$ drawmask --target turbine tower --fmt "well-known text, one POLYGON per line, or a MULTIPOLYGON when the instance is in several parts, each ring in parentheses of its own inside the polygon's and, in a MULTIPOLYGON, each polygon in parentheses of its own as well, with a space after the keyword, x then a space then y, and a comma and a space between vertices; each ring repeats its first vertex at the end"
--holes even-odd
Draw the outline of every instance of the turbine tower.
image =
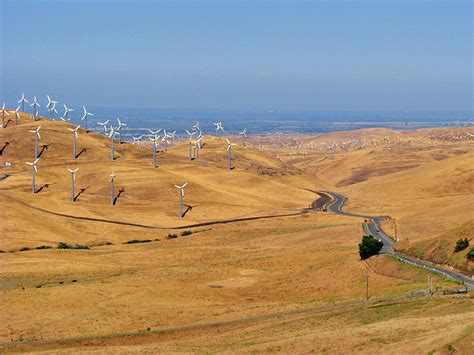
POLYGON ((27 103, 29 103, 27 99, 25 97, 23 92, 22 95, 20 99, 17 103, 19 103, 21 106, 22 112, 26 112, 24 110, 24 105, 25 101, 27 103))
POLYGON ((154 136, 149 138, 153 143, 153 167, 155 168, 157 167, 156 162, 156 152, 157 148, 156 143, 160 136, 158 134, 161 130, 161 129, 154 131, 153 131, 149 129, 148 131, 154 136))
POLYGON ((120 119, 121 118, 117 118, 118 123, 117 132, 118 130, 119 140, 119 145, 122 144, 121 137, 121 133, 122 127, 127 126, 127 124, 121 122, 120 119))
POLYGON ((115 160, 114 149, 114 143, 115 141, 114 136, 116 133, 113 128, 113 126, 110 126, 110 131, 108 135, 111 140, 111 160, 113 161, 115 160))
POLYGON ((78 130, 80 127, 80 125, 78 125, 75 129, 68 128, 68 130, 73 132, 74 136, 74 140, 73 151, 74 159, 78 158, 77 157, 77 144, 78 134, 78 130))
POLYGON ((69 169, 68 170, 71 174, 71 200, 73 204, 75 201, 75 175, 79 168, 79 167, 73 170, 69 169))
POLYGON ((34 119, 35 121, 38 115, 38 108, 41 107, 39 103, 37 102, 37 98, 35 95, 34 98, 30 106, 32 106, 34 111, 34 119))
POLYGON ((113 170, 111 176, 110 174, 111 180, 111 193, 110 202, 112 206, 116 203, 114 203, 115 197, 115 177, 116 177, 114 172, 113 170))
POLYGON ((5 108, 5 102, 4 102, 1 110, 2 114, 2 127, 5 128, 5 124, 4 117, 5 119, 5 114, 9 116, 10 114, 5 108))
POLYGON ((192 158, 192 138, 195 133, 194 131, 192 132, 190 132, 186 130, 187 135, 188 133, 189 143, 189 151, 188 158, 191 162, 192 158))
POLYGON ((91 113, 86 110, 85 106, 83 106, 83 117, 82 115, 81 120, 84 120, 85 118, 85 130, 87 134, 88 132, 88 118, 89 116, 93 116, 95 115, 91 113))
POLYGON ((138 137, 132 137, 133 141, 133 145, 141 146, 140 145, 140 140, 141 140, 143 136, 142 135, 138 137))
POLYGON ((174 185, 175 187, 179 189, 179 194, 180 210, 179 217, 182 218, 183 216, 183 205, 184 189, 187 185, 188 184, 187 182, 180 186, 178 185, 174 185))
POLYGON ((35 129, 37 130, 31 130, 28 132, 36 134, 35 135, 35 159, 38 159, 38 143, 39 139, 41 139, 39 132, 41 128, 41 125, 40 125, 35 129))
POLYGON ((245 139, 247 136, 246 132, 246 128, 244 128, 244 130, 240 132, 239 131, 239 135, 243 136, 242 137, 242 145, 245 146, 245 139))
POLYGON ((73 112, 74 110, 69 108, 64 104, 63 103, 64 111, 63 117, 68 121, 70 120, 69 113, 69 112, 73 112))
POLYGON ((39 160, 39 158, 36 158, 33 163, 28 162, 25 164, 31 165, 32 167, 32 193, 34 194, 36 193, 35 188, 35 176, 37 172, 37 166, 36 166, 39 160))
POLYGON ((18 121, 20 118, 19 112, 20 106, 18 106, 14 112, 15 116, 15 125, 19 124, 18 123, 18 121))
POLYGON ((230 142, 226 137, 227 144, 228 160, 228 169, 231 170, 232 170, 232 146, 236 145, 235 144, 230 142))

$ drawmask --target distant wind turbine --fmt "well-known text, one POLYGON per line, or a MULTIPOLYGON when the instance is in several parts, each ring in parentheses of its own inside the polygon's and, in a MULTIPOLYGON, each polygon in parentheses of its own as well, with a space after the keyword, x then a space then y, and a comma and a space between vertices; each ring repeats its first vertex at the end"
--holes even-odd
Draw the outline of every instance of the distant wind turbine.
POLYGON ((68 130, 73 132, 74 136, 73 154, 75 160, 77 157, 77 144, 78 134, 78 130, 80 127, 80 125, 79 124, 76 128, 72 129, 73 128, 68 128, 68 130))
POLYGON ((91 113, 86 110, 85 106, 83 106, 83 117, 82 115, 81 120, 84 120, 85 118, 85 130, 87 134, 88 132, 88 118, 89 116, 93 116, 95 115, 91 113))
POLYGON ((1 110, 2 112, 2 127, 5 128, 5 122, 4 117, 5 119, 5 114, 9 116, 10 114, 5 108, 5 102, 4 102, 1 110))
POLYGON ((230 142, 228 139, 226 139, 227 143, 228 161, 228 169, 231 170, 232 170, 232 146, 236 145, 235 144, 230 142))
POLYGON ((37 158, 31 163, 29 162, 25 163, 32 166, 32 193, 34 194, 36 193, 35 184, 35 176, 37 172, 37 164, 39 160, 39 158, 37 158))
POLYGON ((39 125, 35 130, 31 130, 28 132, 36 134, 35 135, 35 159, 38 159, 38 144, 40 137, 41 139, 40 134, 39 132, 41 128, 41 125, 39 125))
POLYGON ((24 107, 25 102, 28 103, 29 103, 27 99, 25 97, 23 92, 22 95, 20 99, 17 103, 18 103, 22 106, 21 107, 22 112, 25 112, 24 107))
POLYGON ((184 188, 186 187, 188 183, 187 182, 180 186, 178 185, 174 185, 175 187, 179 189, 179 195, 180 207, 180 211, 179 215, 181 219, 183 216, 183 206, 184 188))
POLYGON ((77 169, 71 170, 73 169, 68 169, 68 170, 71 174, 71 200, 73 204, 75 201, 75 175, 76 173, 79 169, 79 167, 75 168, 77 169))

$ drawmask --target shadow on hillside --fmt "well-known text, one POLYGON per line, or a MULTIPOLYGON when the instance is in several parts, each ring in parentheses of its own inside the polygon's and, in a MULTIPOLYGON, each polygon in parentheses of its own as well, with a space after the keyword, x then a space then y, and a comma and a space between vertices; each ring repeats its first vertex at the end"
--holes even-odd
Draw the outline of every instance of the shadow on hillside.
POLYGON ((44 151, 48 149, 49 145, 50 144, 45 144, 40 147, 42 148, 38 155, 38 158, 40 158, 44 152, 44 151))
POLYGON ((76 196, 74 198, 74 202, 78 199, 80 195, 86 191, 89 187, 88 185, 88 187, 80 189, 80 190, 76 196))
POLYGON ((7 143, 6 141, 4 145, 0 150, 0 156, 4 154, 3 153, 6 148, 12 141, 7 141, 7 143))
POLYGON ((186 208, 186 209, 183 213, 183 217, 185 217, 187 213, 191 211, 193 208, 198 206, 199 205, 191 206, 193 205, 188 205, 184 204, 184 205, 186 208))
POLYGON ((119 192, 116 197, 115 197, 113 201, 113 205, 116 205, 117 201, 122 194, 123 192, 124 194, 125 190, 123 186, 119 191, 119 192))
POLYGON ((44 185, 40 187, 40 188, 35 191, 35 193, 39 193, 45 189, 48 189, 49 188, 51 184, 44 184, 44 185))
POLYGON ((87 152, 87 148, 82 148, 82 149, 76 156, 76 158, 79 158, 82 154, 87 152))

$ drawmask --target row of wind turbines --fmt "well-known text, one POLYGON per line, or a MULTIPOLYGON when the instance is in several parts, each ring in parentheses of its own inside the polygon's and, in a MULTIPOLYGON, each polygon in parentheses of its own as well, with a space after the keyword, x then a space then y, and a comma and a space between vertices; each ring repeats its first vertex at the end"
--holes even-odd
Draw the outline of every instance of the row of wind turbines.
MULTIPOLYGON (((197 159, 203 146, 202 141, 204 137, 197 121, 192 127, 191 131, 186 130, 189 140, 189 152, 188 156, 189 160, 197 159)), ((157 130, 148 130, 150 134, 148 138, 153 144, 153 167, 157 168, 157 143, 160 139, 164 143, 166 152, 170 143, 174 145, 176 131, 172 132, 163 131, 163 135, 160 135, 161 129, 157 130)), ((115 161, 115 138, 118 134, 119 145, 122 143, 121 133, 123 127, 128 126, 118 118, 117 121, 118 125, 116 129, 111 125, 107 131, 107 127, 110 121, 98 122, 99 125, 103 127, 103 134, 107 135, 111 140, 111 159, 115 161)), ((32 167, 32 194, 36 193, 35 179, 38 171, 39 153, 39 142, 41 138, 40 132, 42 125, 40 124, 36 129, 28 131, 34 134, 35 138, 34 161, 25 163, 32 167)), ((75 194, 76 174, 80 168, 67 169, 71 175, 71 201, 74 205, 77 197, 75 194)), ((78 135, 81 126, 78 124, 75 128, 66 128, 73 133, 73 158, 78 159, 77 149, 78 135)), ((181 185, 174 185, 179 191, 179 202, 180 206, 179 217, 183 218, 183 205, 184 189, 188 184, 187 182, 181 185)), ((46 106, 50 114, 50 119, 55 120, 56 108, 57 101, 53 100, 47 95, 48 102, 46 106)), ((109 180, 111 182, 110 204, 114 205, 116 200, 115 195, 115 182, 116 176, 113 170, 109 180)), ((232 147, 236 145, 226 138, 227 148, 227 155, 228 169, 232 171, 232 147)), ((19 112, 20 108, 24 111, 24 104, 29 101, 22 95, 18 102, 20 104, 15 111, 15 125, 17 125, 20 117, 19 112)), ((36 122, 39 117, 38 108, 40 104, 35 96, 31 105, 34 111, 30 119, 36 122)), ((89 116, 95 116, 86 110, 84 105, 81 120, 85 120, 85 133, 89 133, 87 122, 89 116)), ((69 113, 75 111, 64 105, 64 114, 60 119, 64 121, 70 121, 69 113)), ((214 123, 217 135, 225 133, 222 122, 214 123)), ((2 108, 2 127, 6 128, 4 121, 5 115, 10 115, 10 110, 5 109, 5 103, 2 108)), ((140 145, 140 141, 144 136, 133 137, 133 144, 140 145)), ((245 145, 246 129, 238 133, 242 136, 242 144, 245 145)))

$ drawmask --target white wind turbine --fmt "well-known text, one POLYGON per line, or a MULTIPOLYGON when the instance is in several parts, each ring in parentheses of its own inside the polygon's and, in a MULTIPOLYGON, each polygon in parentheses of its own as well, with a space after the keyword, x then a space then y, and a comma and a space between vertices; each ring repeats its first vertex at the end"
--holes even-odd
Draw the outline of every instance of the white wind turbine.
POLYGON ((111 176, 110 174, 111 180, 111 191, 110 202, 112 206, 115 204, 115 180, 116 176, 113 170, 111 176))
POLYGON ((199 132, 199 136, 201 134, 201 130, 199 126, 199 121, 197 121, 193 126, 193 130, 199 132))
POLYGON ((5 102, 4 102, 1 110, 2 114, 2 127, 5 128, 5 123, 4 119, 5 117, 5 113, 8 117, 10 115, 9 111, 5 109, 5 102))
POLYGON ((126 124, 121 122, 120 119, 121 118, 117 118, 118 125, 117 129, 119 137, 119 144, 121 144, 122 143, 121 138, 121 133, 122 127, 124 127, 128 125, 126 124))
POLYGON ((35 121, 38 115, 38 108, 41 107, 37 100, 37 98, 35 95, 34 98, 30 106, 32 106, 34 111, 34 119, 35 121))
POLYGON ((194 142, 194 159, 198 159, 199 157, 199 152, 202 146, 201 147, 201 142, 203 138, 203 136, 201 136, 195 141, 194 142))
POLYGON ((39 125, 35 130, 31 130, 28 132, 36 134, 35 135, 35 159, 38 159, 38 145, 39 139, 41 139, 39 131, 40 131, 41 127, 41 125, 39 125))
POLYGON ((28 103, 29 103, 27 99, 25 97, 23 92, 22 95, 20 99, 17 103, 19 103, 21 106, 22 112, 25 112, 24 107, 25 102, 28 103))
POLYGON ((107 135, 107 125, 109 122, 109 120, 106 121, 102 123, 103 122, 98 122, 99 125, 103 127, 104 134, 107 135))
POLYGON ((31 165, 32 167, 32 193, 34 194, 36 193, 35 184, 35 176, 37 172, 37 164, 39 160, 39 158, 36 158, 33 163, 28 162, 25 164, 31 165))
POLYGON ((141 146, 140 145, 140 140, 144 137, 141 135, 138 137, 132 137, 133 141, 133 145, 141 146))
POLYGON ((85 106, 83 106, 83 117, 82 115, 81 120, 84 120, 85 118, 85 130, 87 134, 88 132, 88 118, 89 116, 93 116, 95 115, 91 113, 86 110, 85 106))
POLYGON ((235 144, 230 142, 226 137, 227 144, 228 160, 228 169, 231 170, 232 170, 232 146, 236 145, 235 144))
POLYGON ((77 169, 71 170, 73 169, 68 169, 68 170, 71 174, 71 200, 73 204, 75 201, 75 175, 76 173, 79 169, 79 167, 75 168, 77 169))
POLYGON ((223 132, 221 133, 225 133, 224 128, 223 130, 222 122, 218 122, 216 123, 212 123, 216 126, 215 131, 216 129, 216 135, 218 135, 218 132, 221 131, 223 132))
POLYGON ((189 143, 189 151, 188 158, 191 162, 192 158, 192 138, 195 133, 194 131, 192 132, 190 132, 186 130, 187 135, 188 133, 189 143))
POLYGON ((68 130, 73 132, 74 136, 73 154, 75 160, 77 157, 77 144, 78 134, 78 130, 80 127, 80 125, 79 124, 76 128, 72 129, 73 128, 68 128, 68 130))
POLYGON ((156 159, 157 141, 158 140, 160 136, 157 134, 162 130, 160 129, 153 131, 149 129, 148 131, 154 136, 149 138, 153 143, 153 167, 155 168, 157 167, 156 163, 156 159))
POLYGON ((58 114, 58 111, 56 109, 56 103, 57 102, 53 101, 52 105, 49 109, 50 115, 50 119, 51 117, 54 121, 55 119, 55 114, 58 114))
POLYGON ((63 103, 64 111, 63 117, 68 121, 70 120, 69 113, 69 112, 73 112, 74 110, 69 108, 64 104, 63 103))
POLYGON ((169 142, 168 139, 169 135, 165 129, 163 131, 164 133, 162 138, 161 141, 164 142, 165 146, 165 152, 167 152, 169 142))
POLYGON ((184 189, 187 185, 188 184, 187 182, 180 186, 178 185, 174 185, 175 187, 179 189, 179 193, 180 207, 180 211, 179 215, 181 219, 183 216, 183 205, 184 189))
POLYGON ((111 160, 113 161, 115 160, 114 151, 115 138, 114 137, 116 133, 112 125, 110 125, 110 131, 108 135, 111 140, 111 160))
POLYGON ((239 132, 239 135, 243 136, 242 137, 242 145, 245 146, 245 139, 247 136, 246 132, 246 128, 244 128, 243 131, 239 132))
POLYGON ((15 116, 15 125, 19 124, 18 123, 18 121, 20 118, 19 112, 20 106, 18 106, 14 112, 15 116))
POLYGON ((53 105, 57 103, 57 101, 51 100, 51 99, 48 94, 47 96, 46 94, 48 102, 46 106, 46 109, 50 109, 53 105))

